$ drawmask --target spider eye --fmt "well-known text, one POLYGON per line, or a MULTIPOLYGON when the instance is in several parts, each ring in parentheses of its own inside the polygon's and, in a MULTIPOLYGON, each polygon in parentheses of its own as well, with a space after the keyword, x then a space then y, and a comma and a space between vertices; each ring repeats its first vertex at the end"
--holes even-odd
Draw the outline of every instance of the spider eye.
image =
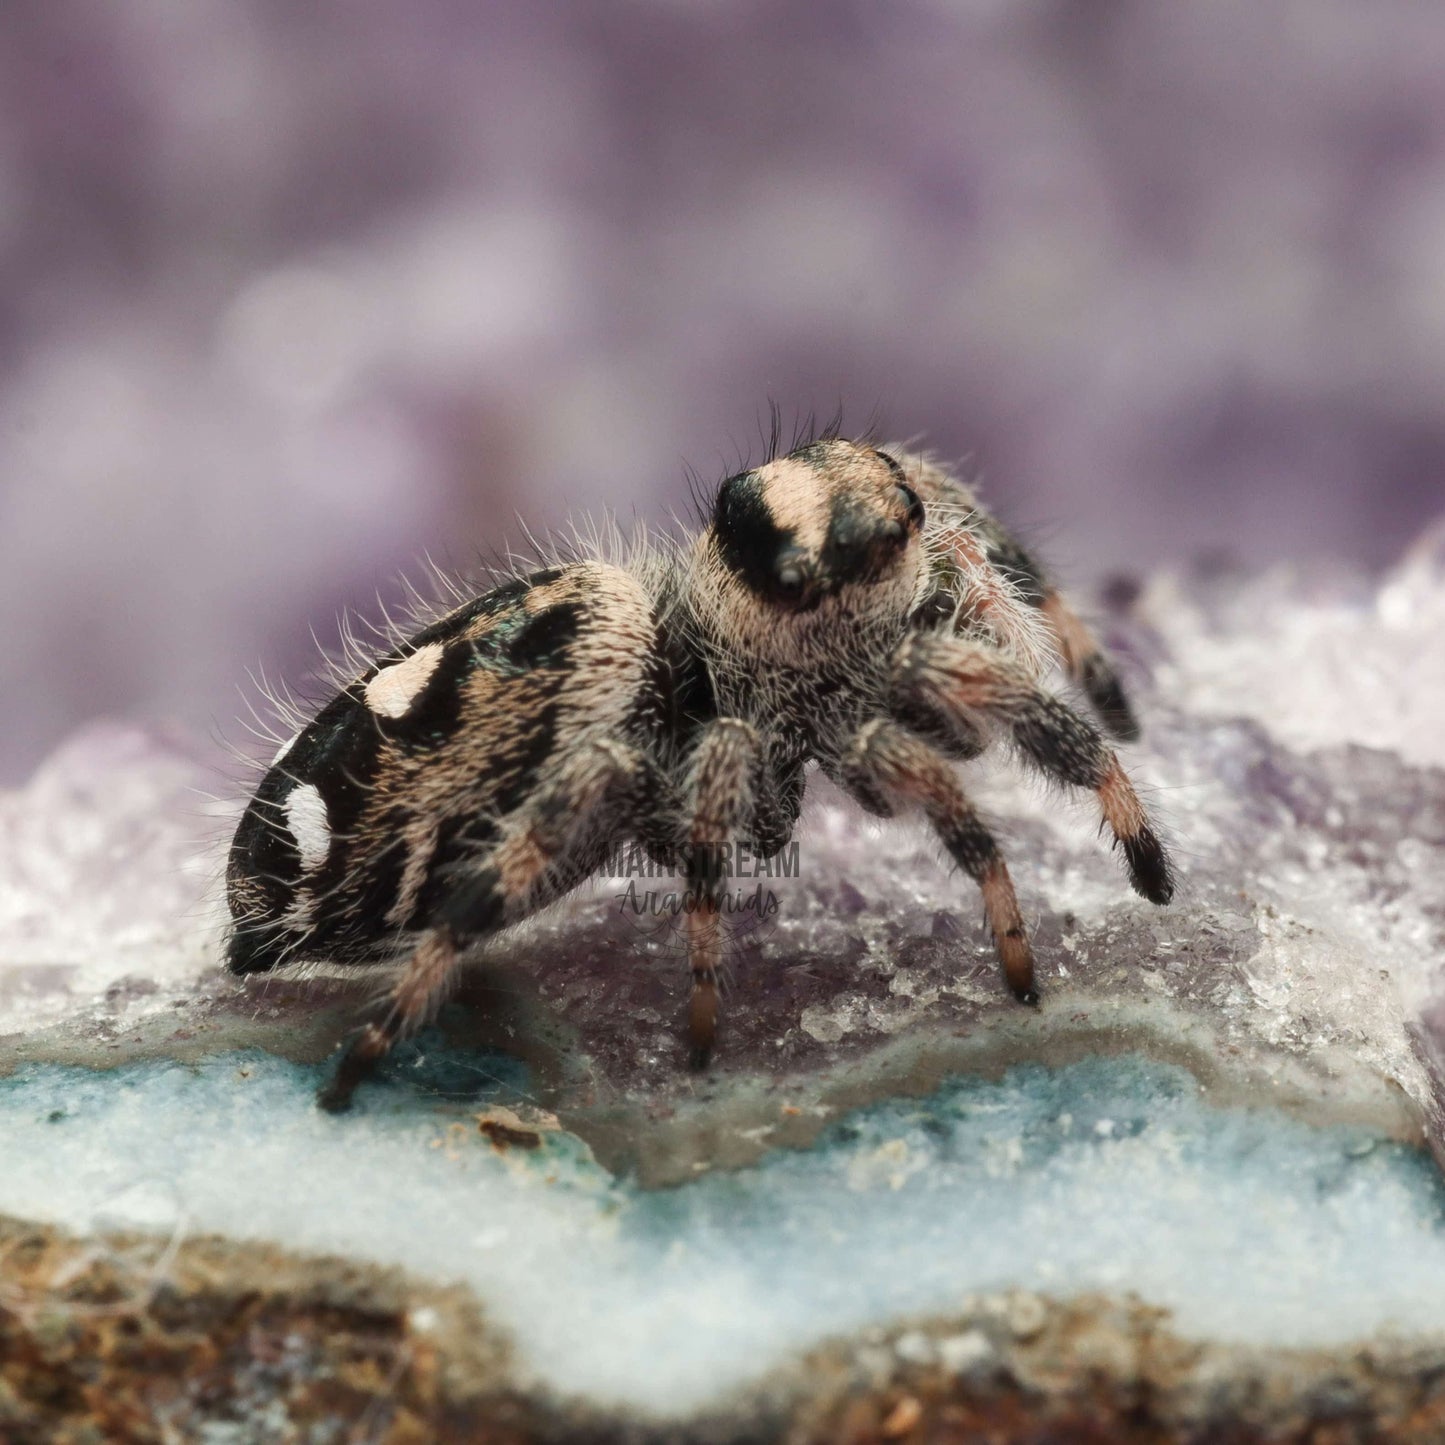
POLYGON ((921 529, 925 519, 925 511, 924 504, 915 492, 904 483, 898 482, 897 489, 907 506, 907 517, 910 526, 915 529, 921 529))
POLYGON ((807 575, 801 552, 791 549, 779 558, 774 575, 777 589, 783 595, 791 598, 802 594, 806 583, 807 575))

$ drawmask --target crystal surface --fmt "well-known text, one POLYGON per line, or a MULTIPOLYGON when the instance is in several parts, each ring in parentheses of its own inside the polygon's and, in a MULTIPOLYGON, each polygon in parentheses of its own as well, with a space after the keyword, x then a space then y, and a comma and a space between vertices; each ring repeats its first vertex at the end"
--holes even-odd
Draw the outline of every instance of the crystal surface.
POLYGON ((308 1098, 358 999, 334 980, 235 982, 219 969, 218 861, 236 804, 211 805, 205 755, 128 725, 103 725, 67 741, 27 786, 0 801, 0 1099, 7 1154, 0 1209, 90 1229, 212 1230, 389 1262, 476 1286, 540 1382, 661 1411, 687 1410, 828 1333, 947 1308, 965 1292, 1021 1286, 1056 1295, 1131 1291, 1170 1310, 1181 1331, 1309 1343, 1439 1328, 1445 1277, 1441 1187, 1421 1143, 1441 1149, 1445 1037, 1445 683, 1438 640, 1445 617, 1445 529, 1434 530, 1378 583, 1325 570, 1164 575, 1111 594, 1104 629, 1139 692, 1148 738, 1127 759, 1178 852, 1182 888, 1167 910, 1133 897, 1083 803, 1039 789, 1001 757, 967 769, 969 787, 998 825, 1037 947, 1043 1005, 1023 1010, 1002 991, 975 895, 921 828, 875 825, 818 785, 798 834, 798 876, 756 879, 779 908, 735 925, 721 1050, 704 1080, 685 1072, 680 1034, 687 982, 674 929, 620 908, 621 880, 605 879, 492 948, 439 1026, 402 1051, 342 1121, 316 1115, 308 1098))
POLYGON ((1427 1156, 1359 1129, 1310 1127, 1266 1109, 1211 1109, 1186 1071, 1135 1059, 1095 1060, 1055 1070, 1021 1065, 998 1082, 960 1081, 923 1100, 879 1105, 835 1122, 812 1150, 778 1152, 757 1167, 655 1192, 612 1178, 569 1133, 545 1129, 536 1148, 498 1149, 471 1116, 420 1110, 410 1089, 371 1097, 354 1120, 320 1115, 310 1100, 321 1071, 259 1054, 218 1054, 197 1065, 138 1063, 108 1074, 37 1064, 0 1083, 0 1132, 14 1152, 0 1184, 0 1209, 74 1228, 150 1230, 171 1238, 216 1230, 236 1239, 283 1239, 293 1248, 407 1266, 428 1279, 472 1284, 490 1316, 515 1340, 525 1378, 593 1402, 671 1415, 715 1404, 785 1359, 830 1337, 913 1315, 945 1314, 972 1294, 1022 1287, 1046 1295, 1132 1291, 1171 1311, 1176 1331, 1227 1343, 1333 1345, 1379 1334, 1428 1335, 1439 1329, 1445 1286, 1445 1190, 1427 1156))

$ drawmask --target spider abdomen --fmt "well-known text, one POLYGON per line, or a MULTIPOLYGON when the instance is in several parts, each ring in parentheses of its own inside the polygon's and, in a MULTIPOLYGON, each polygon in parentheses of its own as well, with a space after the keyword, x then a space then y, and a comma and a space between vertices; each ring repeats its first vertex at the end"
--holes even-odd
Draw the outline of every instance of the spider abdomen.
POLYGON ((655 698, 647 684, 656 626, 654 603, 636 577, 618 567, 590 561, 533 572, 479 596, 401 643, 334 696, 272 763, 246 810, 228 855, 228 898, 234 922, 227 963, 234 973, 263 972, 284 961, 318 956, 345 961, 388 957, 421 926, 450 890, 457 872, 486 853, 504 819, 531 797, 555 761, 590 732, 614 737, 645 733, 655 698))

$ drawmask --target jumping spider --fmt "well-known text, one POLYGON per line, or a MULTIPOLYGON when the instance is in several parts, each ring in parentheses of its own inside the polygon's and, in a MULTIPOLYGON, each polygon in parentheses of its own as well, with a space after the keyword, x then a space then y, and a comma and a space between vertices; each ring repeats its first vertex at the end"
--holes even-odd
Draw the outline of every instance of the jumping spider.
POLYGON ((619 564, 579 559, 509 579, 402 640, 329 701, 272 763, 241 820, 229 856, 230 970, 249 975, 296 959, 399 965, 384 1009, 354 1035, 320 1103, 342 1109, 371 1065, 434 1012, 469 948, 580 884, 621 841, 638 841, 657 862, 685 859, 692 1061, 705 1065, 714 1044, 721 945, 712 847, 739 838, 767 858, 791 838, 811 761, 874 815, 922 811, 957 864, 977 882, 1008 986, 1022 1002, 1036 1003, 1032 956, 1008 869, 957 780, 955 765, 1003 738, 1049 779, 1094 792, 1137 892, 1161 905, 1172 897, 1172 867, 1123 768, 1094 726, 1039 684, 1056 653, 1114 736, 1132 740, 1138 729, 1116 675, 1090 633, 1031 559, 958 480, 921 454, 826 436, 723 481, 700 535, 619 564))

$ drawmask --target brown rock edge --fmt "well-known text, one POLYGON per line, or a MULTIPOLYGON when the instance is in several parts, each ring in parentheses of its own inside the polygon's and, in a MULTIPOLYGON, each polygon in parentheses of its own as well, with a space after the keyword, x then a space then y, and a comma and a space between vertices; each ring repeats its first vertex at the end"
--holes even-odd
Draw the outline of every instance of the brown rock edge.
POLYGON ((780 1367, 730 1403, 685 1422, 631 1418, 551 1396, 525 1379, 505 1338, 468 1290, 420 1284, 400 1272, 209 1237, 176 1242, 136 1236, 74 1237, 53 1228, 0 1217, 0 1441, 7 1445, 97 1445, 193 1440, 207 1427, 248 1442, 325 1440, 395 1445, 429 1442, 762 1442, 988 1442, 992 1445, 1103 1445, 1107 1442, 1268 1442, 1272 1445, 1445 1441, 1445 1339, 1382 1341, 1331 1351, 1244 1348, 1187 1342, 1170 1331, 1166 1311, 1092 1296, 1062 1303, 1021 1292, 963 1299, 958 1313, 833 1342, 780 1367))

